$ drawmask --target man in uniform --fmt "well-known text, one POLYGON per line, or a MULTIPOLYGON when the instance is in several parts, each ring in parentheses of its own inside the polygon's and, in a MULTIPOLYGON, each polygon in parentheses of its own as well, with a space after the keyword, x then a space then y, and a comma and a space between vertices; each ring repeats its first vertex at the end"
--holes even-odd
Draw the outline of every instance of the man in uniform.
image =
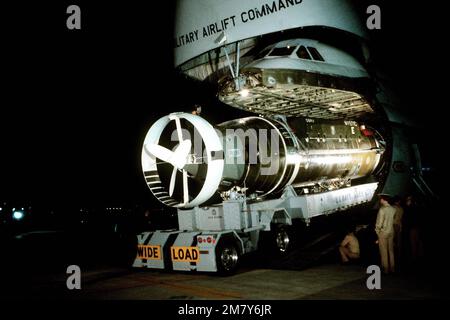
POLYGON ((385 194, 379 194, 380 202, 380 209, 379 209, 376 221, 375 230, 378 236, 378 242, 381 259, 382 269, 385 274, 392 273, 395 271, 394 246, 394 218, 396 210, 390 203, 391 197, 385 194))
POLYGON ((401 205, 401 199, 398 195, 393 198, 393 206, 396 210, 394 217, 394 243, 396 251, 395 250, 395 255, 397 258, 397 262, 401 262, 402 256, 402 243, 403 239, 402 236, 403 222, 403 218, 404 210, 401 205))

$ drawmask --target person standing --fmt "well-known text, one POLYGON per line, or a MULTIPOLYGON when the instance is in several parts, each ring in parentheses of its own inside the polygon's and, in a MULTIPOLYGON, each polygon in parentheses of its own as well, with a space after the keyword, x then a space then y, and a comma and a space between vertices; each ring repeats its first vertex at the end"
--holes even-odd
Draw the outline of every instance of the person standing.
POLYGON ((395 250, 395 255, 397 258, 397 266, 402 260, 402 244, 403 240, 402 236, 403 224, 403 220, 404 210, 402 206, 401 205, 401 199, 399 196, 395 196, 392 201, 393 203, 393 207, 395 208, 394 223, 393 221, 394 227, 394 244, 396 251, 395 250))
POLYGON ((408 236, 412 262, 416 263, 423 254, 423 248, 421 238, 419 212, 418 207, 413 196, 412 195, 408 195, 405 200, 405 225, 408 236))
POLYGON ((379 209, 376 221, 375 230, 377 234, 382 267, 384 274, 393 273, 395 270, 394 245, 394 218, 396 210, 390 203, 390 196, 384 194, 380 194, 380 209, 379 209))

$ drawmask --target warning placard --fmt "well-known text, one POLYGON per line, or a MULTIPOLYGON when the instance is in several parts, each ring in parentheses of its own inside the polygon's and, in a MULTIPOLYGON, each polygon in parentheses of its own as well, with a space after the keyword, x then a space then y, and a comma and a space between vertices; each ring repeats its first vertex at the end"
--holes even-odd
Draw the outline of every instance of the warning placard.
POLYGON ((198 262, 199 260, 199 251, 198 247, 182 247, 174 246, 172 247, 171 248, 171 257, 173 262, 198 262))
POLYGON ((137 254, 138 258, 143 259, 147 259, 160 260, 162 259, 161 252, 161 246, 143 245, 138 245, 137 250, 137 254))

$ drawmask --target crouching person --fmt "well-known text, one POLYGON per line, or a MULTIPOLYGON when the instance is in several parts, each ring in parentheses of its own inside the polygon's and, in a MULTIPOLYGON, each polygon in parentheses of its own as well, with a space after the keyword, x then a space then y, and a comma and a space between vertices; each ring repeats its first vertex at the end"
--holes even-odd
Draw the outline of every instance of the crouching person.
POLYGON ((339 249, 340 254, 342 263, 347 264, 351 261, 355 261, 359 259, 360 257, 360 249, 359 242, 355 234, 355 231, 353 227, 345 237, 341 243, 339 249))

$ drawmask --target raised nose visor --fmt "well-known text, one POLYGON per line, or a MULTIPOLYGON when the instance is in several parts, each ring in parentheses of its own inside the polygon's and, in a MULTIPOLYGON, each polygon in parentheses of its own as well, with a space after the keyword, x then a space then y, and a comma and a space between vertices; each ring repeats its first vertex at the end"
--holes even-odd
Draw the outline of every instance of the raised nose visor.
POLYGON ((221 101, 231 106, 255 113, 266 115, 282 114, 292 116, 312 117, 326 119, 341 119, 356 118, 373 112, 372 107, 366 98, 374 95, 374 87, 365 68, 353 57, 341 50, 317 41, 308 39, 293 39, 274 44, 262 50, 256 59, 244 66, 241 71, 238 91, 236 83, 229 78, 223 78, 219 84, 220 88, 219 97, 221 101), (246 94, 241 94, 244 89, 246 94))

